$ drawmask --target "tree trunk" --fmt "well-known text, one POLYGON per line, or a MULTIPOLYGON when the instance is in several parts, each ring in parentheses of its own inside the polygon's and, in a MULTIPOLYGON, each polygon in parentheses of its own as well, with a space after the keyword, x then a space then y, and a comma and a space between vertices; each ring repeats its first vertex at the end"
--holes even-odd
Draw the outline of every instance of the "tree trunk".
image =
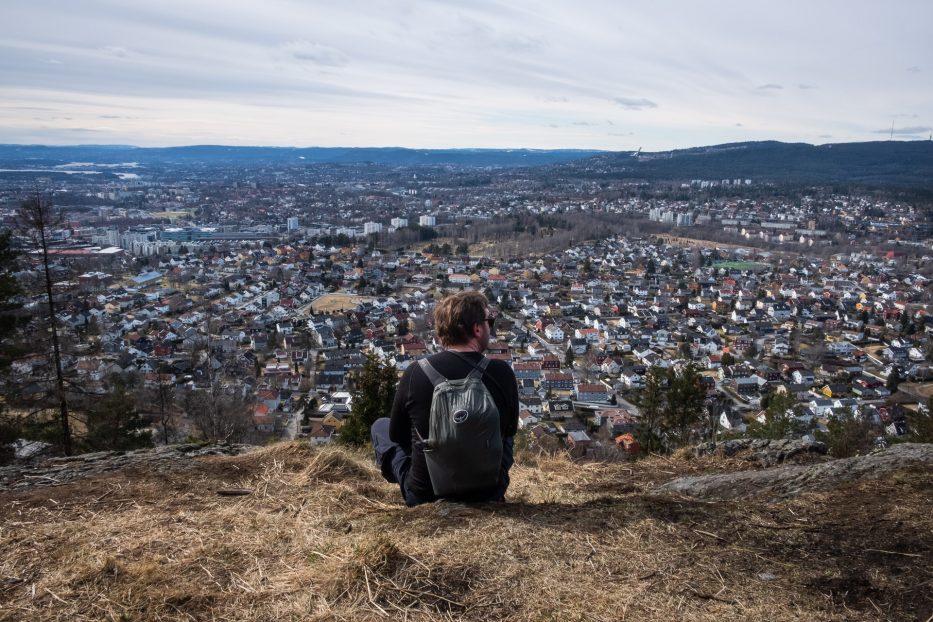
POLYGON ((49 267, 48 246, 46 230, 49 225, 48 215, 42 205, 40 194, 36 192, 32 225, 38 234, 42 254, 48 309, 48 315, 52 334, 53 356, 55 365, 57 386, 59 401, 63 453, 70 456, 72 452, 72 441, 67 400, 65 392, 60 347, 57 331, 57 320, 55 312, 52 281, 49 267))

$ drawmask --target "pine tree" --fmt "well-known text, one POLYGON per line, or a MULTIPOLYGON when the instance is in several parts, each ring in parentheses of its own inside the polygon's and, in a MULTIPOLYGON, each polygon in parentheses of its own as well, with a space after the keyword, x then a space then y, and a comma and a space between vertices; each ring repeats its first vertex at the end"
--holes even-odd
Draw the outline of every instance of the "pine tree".
POLYGON ((797 400, 788 392, 783 392, 776 392, 771 395, 766 407, 764 416, 765 420, 763 423, 755 420, 749 423, 748 430, 749 437, 779 440, 785 438, 789 435, 800 432, 801 428, 792 410, 797 400))
POLYGON ((4 344, 0 352, 0 370, 8 366, 13 349, 6 341, 16 333, 21 324, 21 317, 17 312, 22 306, 17 299, 21 292, 13 275, 15 263, 19 255, 11 246, 11 232, 7 231, 0 234, 0 344, 4 344))
POLYGON ((645 376, 645 387, 641 392, 636 401, 641 413, 641 423, 638 435, 639 445, 647 452, 658 452, 662 447, 661 438, 663 414, 667 406, 666 389, 668 378, 667 373, 662 368, 655 366, 649 369, 645 376))
POLYGON ((886 380, 885 387, 892 393, 896 392, 902 380, 898 366, 893 366, 886 380))
MULTIPOLYGON (((18 301, 19 289, 12 272, 18 255, 10 246, 11 232, 5 232, 0 235, 0 375, 7 370, 15 354, 11 338, 16 334, 20 324, 18 310, 21 306, 18 301)), ((13 457, 12 443, 20 437, 21 432, 18 420, 4 416, 0 402, 0 464, 4 464, 13 457)))
POLYGON ((670 387, 668 393, 667 403, 663 413, 663 428, 668 438, 675 444, 679 446, 686 445, 694 428, 702 419, 704 411, 705 390, 700 382, 699 375, 693 363, 689 363, 678 373, 671 371, 669 375, 670 387))
POLYGON ((81 445, 89 451, 108 450, 128 450, 152 446, 152 436, 147 424, 137 411, 134 398, 122 387, 118 387, 103 397, 87 412, 86 433, 81 445))
POLYGON ((864 452, 873 446, 873 437, 871 428, 867 421, 847 406, 839 411, 829 416, 826 424, 827 432, 817 434, 817 439, 826 443, 832 456, 838 458, 852 457, 864 452))
POLYGON ((360 446, 370 441, 370 428, 377 418, 389 416, 395 395, 398 378, 394 364, 382 360, 376 355, 371 353, 367 355, 363 366, 351 376, 351 414, 347 417, 339 434, 339 441, 344 444, 360 446))

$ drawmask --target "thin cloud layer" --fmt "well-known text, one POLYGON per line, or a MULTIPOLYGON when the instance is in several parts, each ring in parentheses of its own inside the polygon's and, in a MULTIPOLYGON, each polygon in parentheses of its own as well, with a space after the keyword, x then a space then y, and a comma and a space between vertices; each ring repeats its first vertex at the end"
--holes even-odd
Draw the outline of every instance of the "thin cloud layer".
POLYGON ((637 98, 619 97, 612 100, 626 110, 639 110, 647 108, 658 108, 657 104, 654 102, 644 98, 637 98))
POLYGON ((325 45, 304 40, 297 40, 288 42, 282 46, 284 51, 294 59, 303 62, 308 62, 324 66, 341 66, 347 64, 347 56, 339 50, 325 45))
POLYGON ((933 121, 933 84, 924 80, 917 59, 930 58, 933 48, 926 31, 933 15, 932 4, 912 1, 885 6, 864 0, 847 3, 844 13, 833 6, 791 0, 774 7, 727 0, 712 11, 698 3, 678 0, 660 5, 584 0, 570 4, 496 0, 402 0, 392 3, 273 0, 162 0, 157 3, 128 3, 115 0, 14 0, 0 5, 0 142, 72 143, 77 140, 148 145, 209 143, 348 146, 596 148, 661 150, 687 146, 760 139, 817 142, 831 135, 837 141, 878 140, 880 127, 900 113, 916 121, 894 134, 917 139, 933 121))

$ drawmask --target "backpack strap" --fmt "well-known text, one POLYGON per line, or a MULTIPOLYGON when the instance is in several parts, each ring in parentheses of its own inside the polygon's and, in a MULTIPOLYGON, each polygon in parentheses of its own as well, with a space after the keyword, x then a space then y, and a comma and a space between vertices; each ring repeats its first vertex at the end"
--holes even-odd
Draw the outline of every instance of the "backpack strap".
MULTIPOLYGON (((451 350, 447 350, 458 357, 469 365, 474 368, 468 377, 479 377, 483 376, 491 360, 490 358, 484 355, 479 364, 475 364, 467 357, 459 352, 451 350)), ((501 394, 504 399, 507 399, 507 395, 500 384, 493 375, 488 377, 490 379, 501 394)))
POLYGON ((474 365, 474 369, 470 373, 467 378, 474 378, 478 379, 482 377, 485 373, 490 361, 488 357, 484 356, 479 363, 474 365))
MULTIPOLYGON (((422 370, 435 387, 449 379, 438 372, 434 366, 430 364, 427 357, 417 361, 422 370)), ((451 351, 474 368, 468 375, 467 378, 481 378, 489 365, 490 359, 484 356, 479 364, 475 364, 457 351, 451 351)))
POLYGON ((426 357, 421 359, 418 363, 420 367, 434 387, 436 387, 448 379, 438 372, 430 363, 426 357))

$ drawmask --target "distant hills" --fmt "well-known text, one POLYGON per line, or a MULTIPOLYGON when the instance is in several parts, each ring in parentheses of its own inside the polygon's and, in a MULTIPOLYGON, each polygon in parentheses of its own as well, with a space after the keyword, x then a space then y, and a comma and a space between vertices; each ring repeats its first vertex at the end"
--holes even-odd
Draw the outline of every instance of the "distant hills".
POLYGON ((655 180, 726 179, 753 179, 757 182, 822 183, 839 182, 881 185, 927 187, 933 185, 933 141, 898 142, 888 141, 818 145, 766 141, 738 143, 651 153, 605 152, 590 150, 473 149, 333 148, 238 147, 209 145, 157 148, 110 145, 90 145, 57 147, 34 145, 0 145, 0 168, 15 169, 53 167, 72 162, 92 162, 98 164, 136 162, 141 165, 290 166, 321 163, 344 164, 373 164, 393 166, 448 166, 509 168, 547 166, 552 174, 611 179, 655 180))
POLYGON ((888 141, 815 145, 766 141, 737 143, 653 153, 603 153, 584 160, 564 164, 559 167, 570 173, 582 176, 652 180, 729 179, 752 179, 756 181, 807 183, 843 182, 882 185, 930 187, 933 183, 933 141, 900 142, 888 141))
POLYGON ((398 148, 330 148, 312 147, 302 148, 204 145, 160 148, 145 148, 115 145, 50 146, 33 145, 0 145, 0 168, 34 168, 38 166, 53 166, 73 162, 93 162, 101 164, 116 164, 131 161, 141 164, 160 165, 195 163, 226 165, 294 165, 318 163, 368 163, 393 166, 440 166, 449 165, 473 167, 531 167, 552 164, 585 158, 601 152, 593 150, 474 149, 444 149, 438 150, 398 148))

